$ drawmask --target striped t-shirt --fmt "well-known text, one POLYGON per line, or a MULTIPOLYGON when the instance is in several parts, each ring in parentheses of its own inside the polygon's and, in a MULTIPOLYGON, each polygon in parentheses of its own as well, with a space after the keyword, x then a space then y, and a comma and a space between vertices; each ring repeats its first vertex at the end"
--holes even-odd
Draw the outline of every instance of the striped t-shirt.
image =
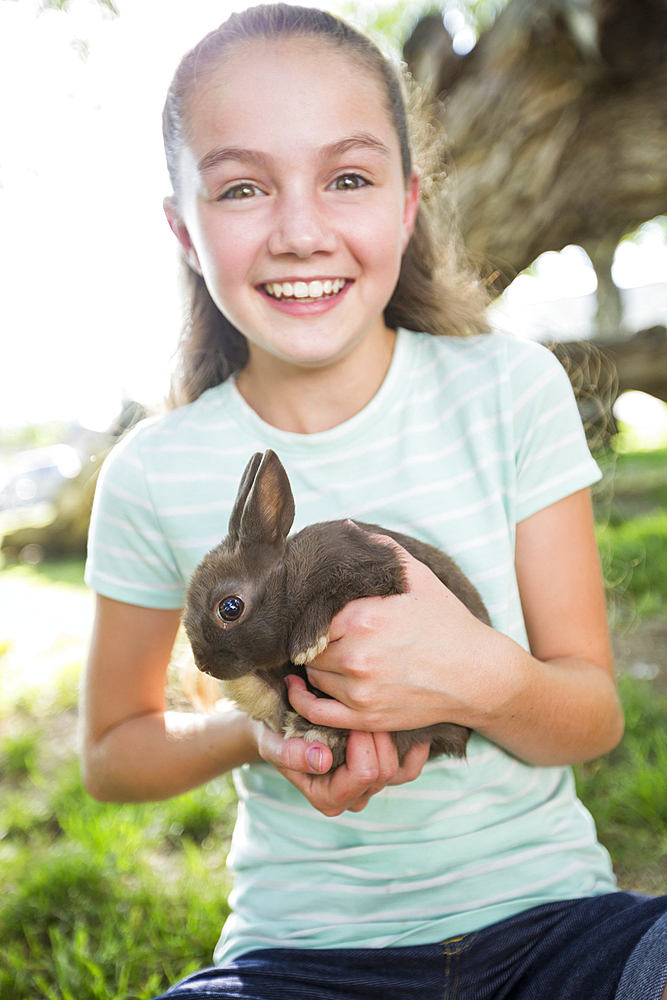
MULTIPOLYGON (((542 346, 496 334, 466 339, 440 338, 399 330, 391 367, 378 393, 362 411, 338 427, 308 436, 285 432, 264 423, 244 401, 232 380, 207 391, 194 403, 143 423, 115 448, 102 471, 93 513, 87 581, 95 591, 117 600, 155 608, 180 608, 187 579, 204 554, 223 537, 241 474, 252 452, 270 447, 278 453, 290 476, 296 503, 295 530, 319 520, 350 516, 414 535, 449 552, 480 591, 496 628, 528 647, 514 569, 515 526, 520 520, 600 478, 590 456, 569 382, 558 361, 542 346)), ((605 893, 616 889, 609 858, 597 841, 592 819, 576 798, 570 768, 532 767, 473 733, 466 761, 441 759, 428 763, 416 781, 382 790, 362 812, 325 818, 269 764, 247 765, 234 773, 240 807, 229 862, 235 873, 232 910, 214 957, 217 963, 258 947, 381 947, 432 943, 480 928, 541 903, 605 893)))

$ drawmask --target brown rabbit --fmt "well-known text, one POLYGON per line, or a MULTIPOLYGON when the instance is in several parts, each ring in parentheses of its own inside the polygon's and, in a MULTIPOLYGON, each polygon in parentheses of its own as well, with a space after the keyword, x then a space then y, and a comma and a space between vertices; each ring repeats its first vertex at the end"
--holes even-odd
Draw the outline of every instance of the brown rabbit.
MULTIPOLYGON (((331 620, 348 602, 362 597, 400 594, 405 591, 404 572, 395 550, 374 540, 368 533, 384 534, 394 539, 416 558, 425 563, 477 618, 490 625, 488 614, 477 591, 452 561, 438 549, 410 537, 370 524, 342 520, 312 524, 288 539, 295 512, 294 499, 285 470, 275 452, 255 453, 244 472, 230 518, 228 536, 201 561, 193 575, 188 590, 183 622, 199 669, 223 681, 227 696, 244 712, 288 736, 326 743, 333 753, 333 768, 344 762, 348 731, 316 726, 294 712, 288 700, 284 678, 287 673, 299 673, 307 679, 303 666, 326 648, 331 620)), ((442 754, 464 757, 470 730, 457 724, 443 723, 426 728, 392 733, 401 760, 416 743, 431 742, 430 758, 442 754)))

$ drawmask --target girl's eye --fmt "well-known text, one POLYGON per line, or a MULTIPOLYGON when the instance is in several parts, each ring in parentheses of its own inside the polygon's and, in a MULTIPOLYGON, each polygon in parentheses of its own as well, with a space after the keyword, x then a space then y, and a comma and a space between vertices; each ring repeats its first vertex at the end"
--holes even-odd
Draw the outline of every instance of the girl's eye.
POLYGON ((255 196, 262 193, 260 189, 254 185, 249 183, 241 183, 228 189, 221 197, 221 199, 236 200, 244 200, 255 196))
POLYGON ((332 186, 337 190, 354 190, 368 185, 369 182, 359 175, 357 174, 343 174, 334 181, 332 186))

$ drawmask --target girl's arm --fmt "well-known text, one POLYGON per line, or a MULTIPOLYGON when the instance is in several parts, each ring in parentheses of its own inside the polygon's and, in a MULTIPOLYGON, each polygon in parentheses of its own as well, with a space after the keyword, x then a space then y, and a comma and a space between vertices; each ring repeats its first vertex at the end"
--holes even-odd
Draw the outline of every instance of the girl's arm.
POLYGON ((82 683, 81 700, 82 718, 81 751, 82 776, 86 789, 97 798, 107 801, 144 801, 161 799, 182 793, 257 755, 247 718, 235 712, 208 715, 165 711, 165 686, 167 670, 180 619, 180 611, 143 608, 98 596, 89 657, 82 683))
POLYGON ((601 574, 588 491, 584 489, 540 511, 517 526, 516 569, 531 651, 476 620, 424 565, 405 554, 410 590, 402 596, 362 600, 348 606, 333 620, 330 645, 308 670, 311 681, 338 701, 320 700, 309 694, 300 678, 290 683, 290 699, 295 709, 315 723, 364 730, 400 730, 448 721, 470 726, 522 759, 537 765, 554 766, 592 759, 612 749, 622 737, 623 721, 614 676, 601 574))

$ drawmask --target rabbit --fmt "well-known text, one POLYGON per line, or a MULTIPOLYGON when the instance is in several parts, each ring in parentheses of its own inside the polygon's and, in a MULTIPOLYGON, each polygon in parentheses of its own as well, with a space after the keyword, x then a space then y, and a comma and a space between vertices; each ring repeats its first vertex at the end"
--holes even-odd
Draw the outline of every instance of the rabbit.
MULTIPOLYGON (((333 755, 332 770, 344 763, 348 731, 313 725, 295 712, 288 701, 284 676, 297 672, 308 682, 304 667, 327 647, 330 621, 348 602, 363 597, 405 593, 404 571, 396 551, 368 536, 370 532, 389 536, 430 568, 479 620, 491 624, 479 594, 450 558, 436 548, 408 536, 370 524, 341 520, 312 524, 288 539, 296 508, 286 471, 275 452, 269 450, 254 454, 244 472, 230 517, 228 534, 219 545, 206 555, 194 572, 187 591, 183 622, 198 669, 223 681, 226 696, 242 711, 285 735, 327 744, 333 755)), ((430 758, 443 754, 464 758, 470 730, 457 724, 441 723, 426 728, 392 733, 400 761, 414 744, 430 741, 430 758)), ((310 690, 323 697, 328 696, 309 686, 310 690)))

